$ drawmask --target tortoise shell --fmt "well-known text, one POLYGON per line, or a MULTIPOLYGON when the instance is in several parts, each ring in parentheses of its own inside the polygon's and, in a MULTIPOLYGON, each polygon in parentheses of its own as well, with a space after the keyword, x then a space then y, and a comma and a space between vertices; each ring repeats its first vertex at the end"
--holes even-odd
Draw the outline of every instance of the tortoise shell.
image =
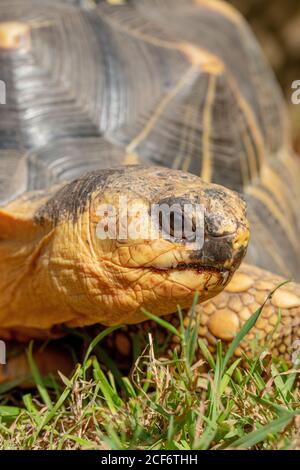
POLYGON ((225 3, 207 0, 186 0, 175 4, 170 0, 134 0, 115 6, 103 1, 93 8, 80 8, 73 2, 42 0, 2 0, 0 7, 0 79, 6 84, 6 106, 1 106, 0 125, 0 201, 5 202, 23 191, 48 187, 60 181, 71 179, 87 170, 131 163, 147 162, 192 172, 206 180, 216 182, 243 193, 248 205, 248 213, 252 229, 252 239, 247 261, 275 272, 300 278, 300 214, 298 203, 300 196, 300 164, 291 151, 288 122, 282 96, 273 74, 247 24, 239 14, 225 3), (7 24, 14 25, 14 31, 7 24))

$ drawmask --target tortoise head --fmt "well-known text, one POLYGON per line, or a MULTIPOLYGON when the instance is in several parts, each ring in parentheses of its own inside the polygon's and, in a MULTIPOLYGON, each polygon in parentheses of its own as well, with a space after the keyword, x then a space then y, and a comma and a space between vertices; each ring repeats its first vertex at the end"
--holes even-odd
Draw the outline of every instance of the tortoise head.
POLYGON ((105 324, 134 323, 144 319, 140 307, 160 315, 176 311, 179 304, 184 309, 192 304, 195 292, 199 291, 199 300, 204 301, 220 292, 228 282, 244 256, 249 238, 249 230, 245 212, 245 204, 236 193, 216 185, 204 183, 200 178, 187 173, 156 167, 129 166, 99 171, 87 174, 63 187, 38 209, 35 215, 36 223, 43 225, 47 219, 55 228, 55 235, 52 241, 52 251, 55 264, 51 269, 57 285, 63 286, 63 291, 68 293, 69 300, 76 303, 75 309, 88 315, 84 322, 105 324))
POLYGON ((124 323, 135 323, 143 320, 142 308, 161 316, 176 311, 179 304, 182 308, 190 307, 197 291, 202 302, 220 292, 226 285, 245 254, 249 236, 248 223, 245 214, 245 204, 236 193, 219 186, 205 183, 199 177, 178 171, 154 167, 129 166, 90 173, 61 187, 26 194, 0 210, 0 286, 9 300, 5 327, 20 326, 43 329, 62 323, 75 327, 98 323, 109 325, 124 323))

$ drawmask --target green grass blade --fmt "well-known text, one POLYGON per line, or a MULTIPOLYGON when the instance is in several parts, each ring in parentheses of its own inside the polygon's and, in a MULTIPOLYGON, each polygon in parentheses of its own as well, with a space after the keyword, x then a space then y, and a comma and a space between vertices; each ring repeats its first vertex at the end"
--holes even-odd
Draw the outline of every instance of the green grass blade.
POLYGON ((235 370, 239 364, 241 360, 241 358, 238 358, 227 370, 224 374, 221 380, 220 385, 220 394, 223 394, 235 370))
POLYGON ((271 299, 274 294, 278 289, 284 285, 285 285, 290 281, 285 281, 275 288, 267 297, 265 301, 261 307, 248 319, 233 340, 228 349, 224 359, 222 372, 224 372, 227 364, 233 355, 235 351, 241 342, 253 327, 258 319, 264 307, 269 299, 271 299))
POLYGON ((108 335, 115 331, 115 330, 119 329, 123 327, 123 325, 119 325, 121 326, 115 326, 107 328, 99 333, 91 342, 86 352, 83 362, 83 374, 85 377, 86 365, 89 357, 94 349, 98 344, 100 342, 108 335))
POLYGON ((287 413, 283 416, 279 417, 261 428, 250 433, 242 437, 236 441, 230 446, 233 448, 240 448, 249 449, 263 441, 268 434, 281 432, 291 421, 299 412, 293 413, 287 413))
POLYGON ((6 406, 2 405, 4 406, 0 406, 0 416, 1 418, 5 418, 9 417, 9 418, 18 416, 21 413, 22 409, 18 407, 14 406, 6 406))
POLYGON ((98 363, 97 359, 93 359, 93 369, 95 380, 97 381, 109 408, 113 414, 116 414, 118 406, 121 406, 122 402, 121 398, 120 398, 107 379, 101 368, 99 363, 98 363))
POLYGON ((33 378, 42 399, 46 406, 50 409, 52 408, 53 404, 43 380, 41 376, 38 368, 34 360, 33 355, 33 341, 31 341, 28 348, 27 353, 28 362, 30 367, 33 378))
POLYGON ((159 317, 154 315, 143 309, 142 308, 143 313, 150 319, 154 321, 164 328, 171 332, 173 334, 181 338, 182 336, 174 326, 168 322, 159 317))
POLYGON ((198 344, 202 354, 208 363, 212 370, 215 370, 215 361, 211 353, 202 338, 199 338, 198 340, 198 344))

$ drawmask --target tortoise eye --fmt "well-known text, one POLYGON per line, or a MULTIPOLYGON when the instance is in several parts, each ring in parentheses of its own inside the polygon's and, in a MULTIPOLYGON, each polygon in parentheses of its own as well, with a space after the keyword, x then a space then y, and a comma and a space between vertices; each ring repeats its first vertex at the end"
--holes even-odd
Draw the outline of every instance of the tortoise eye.
POLYGON ((184 214, 180 207, 176 210, 172 209, 170 211, 168 207, 166 208, 161 208, 159 215, 159 225, 162 232, 170 237, 174 238, 181 238, 184 231, 184 214))
POLYGON ((196 237, 196 235, 197 225, 195 215, 188 215, 190 216, 186 217, 184 229, 184 239, 190 242, 191 242, 195 241, 196 237))
POLYGON ((184 197, 174 198, 169 197, 164 199, 159 202, 159 218, 158 216, 159 227, 164 236, 167 235, 167 238, 178 242, 183 241, 194 242, 196 235, 196 219, 195 207, 190 199, 184 197))
POLYGON ((159 213, 159 224, 161 231, 165 234, 170 238, 180 241, 186 240, 189 241, 193 241, 195 237, 196 224, 195 219, 191 214, 185 212, 183 207, 179 206, 168 211, 161 210, 159 213))
POLYGON ((185 223, 184 217, 184 213, 181 209, 177 211, 172 211, 170 214, 170 226, 169 230, 170 232, 170 236, 177 238, 179 238, 177 237, 183 238, 184 234, 184 221, 185 223))

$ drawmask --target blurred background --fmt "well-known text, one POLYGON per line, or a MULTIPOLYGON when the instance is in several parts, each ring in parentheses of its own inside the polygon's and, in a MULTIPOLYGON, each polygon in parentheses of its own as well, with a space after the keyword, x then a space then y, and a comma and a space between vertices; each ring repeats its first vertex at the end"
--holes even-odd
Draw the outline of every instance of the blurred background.
MULTIPOLYGON (((291 117, 294 145, 296 150, 300 155, 300 105, 292 104, 291 97, 293 91, 291 87, 292 83, 296 80, 300 80, 300 0, 224 0, 237 8, 249 22, 269 61, 282 87, 289 109, 289 113, 291 117)), ((128 0, 105 0, 113 4, 124 3, 128 0)), ((185 0, 174 0, 174 6, 177 2, 185 0)), ((100 0, 89 0, 96 3, 100 0)))
MULTIPOLYGON (((292 129, 295 149, 300 155, 300 105, 292 104, 291 97, 293 91, 291 87, 293 82, 300 79, 300 0, 222 0, 231 4, 237 8, 249 22, 275 73, 281 85, 288 106, 292 124, 292 129)), ((129 0, 105 0, 109 3, 116 4, 124 3, 129 0)), ((101 0, 84 0, 97 3, 101 0)), ((174 0, 174 5, 177 3, 185 0, 174 0)))
POLYGON ((292 92, 291 85, 295 80, 300 80, 300 0, 226 0, 236 7, 247 19, 251 25, 253 30, 276 74, 281 84, 286 97, 292 119, 293 133, 296 150, 300 153, 300 105, 293 105, 291 101, 291 96, 292 92))

